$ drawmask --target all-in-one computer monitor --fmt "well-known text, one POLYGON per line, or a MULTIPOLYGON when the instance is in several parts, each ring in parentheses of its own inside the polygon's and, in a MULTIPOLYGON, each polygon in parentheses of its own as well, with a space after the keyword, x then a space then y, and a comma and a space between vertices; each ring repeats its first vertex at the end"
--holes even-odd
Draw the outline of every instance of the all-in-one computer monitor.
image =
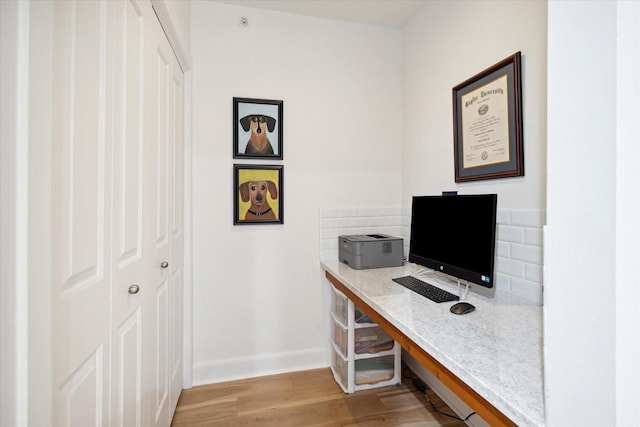
POLYGON ((497 194, 483 194, 479 195, 413 196, 411 222, 409 261, 435 270, 457 278, 490 288, 494 286, 494 265, 497 199, 497 194))

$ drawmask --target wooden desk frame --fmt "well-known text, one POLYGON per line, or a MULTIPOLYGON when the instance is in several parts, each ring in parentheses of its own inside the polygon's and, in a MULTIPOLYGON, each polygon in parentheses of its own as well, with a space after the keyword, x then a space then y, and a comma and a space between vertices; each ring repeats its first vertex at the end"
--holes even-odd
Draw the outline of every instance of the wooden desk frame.
POLYGON ((516 426, 516 424, 445 367, 381 315, 327 271, 325 274, 327 279, 340 291, 344 294, 362 310, 390 336, 395 340, 411 355, 480 416, 491 426, 516 426))

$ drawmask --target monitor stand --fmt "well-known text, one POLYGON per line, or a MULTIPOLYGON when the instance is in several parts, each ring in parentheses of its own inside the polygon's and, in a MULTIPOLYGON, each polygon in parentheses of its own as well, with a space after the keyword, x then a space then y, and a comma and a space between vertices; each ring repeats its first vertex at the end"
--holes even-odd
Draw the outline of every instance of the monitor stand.
POLYGON ((458 277, 457 279, 458 291, 458 295, 461 301, 465 300, 469 293, 469 289, 470 283, 467 279, 466 284, 464 294, 463 296, 460 283, 460 279, 458 277))

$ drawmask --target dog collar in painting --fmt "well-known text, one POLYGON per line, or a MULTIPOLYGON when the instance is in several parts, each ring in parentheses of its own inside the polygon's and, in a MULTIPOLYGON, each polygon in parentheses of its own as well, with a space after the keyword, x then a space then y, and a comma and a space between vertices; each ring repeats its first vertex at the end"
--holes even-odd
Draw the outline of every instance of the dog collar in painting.
POLYGON ((271 211, 271 208, 270 208, 263 212, 256 212, 249 210, 248 211, 249 213, 254 215, 257 216, 261 216, 271 211))

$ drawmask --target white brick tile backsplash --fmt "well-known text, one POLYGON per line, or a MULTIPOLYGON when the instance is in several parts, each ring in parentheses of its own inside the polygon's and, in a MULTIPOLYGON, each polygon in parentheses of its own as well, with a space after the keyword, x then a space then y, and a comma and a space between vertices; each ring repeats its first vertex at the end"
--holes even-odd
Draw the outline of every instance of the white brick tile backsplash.
MULTIPOLYGON (((542 303, 543 241, 542 227, 546 221, 546 213, 540 210, 508 209, 499 209, 497 213, 497 233, 495 271, 497 289, 509 292, 542 303)), ((407 208, 367 208, 321 209, 319 213, 320 257, 324 259, 338 259, 338 236, 358 234, 386 234, 403 238, 405 256, 408 253, 411 209, 407 208)))
POLYGON ((511 225, 510 224, 510 211, 502 209, 498 209, 496 219, 497 224, 511 225))
POLYGON ((351 217, 360 216, 360 210, 358 209, 341 209, 340 211, 340 215, 343 217, 351 217))
POLYGON ((511 221, 510 225, 514 225, 526 227, 532 227, 541 228, 545 222, 545 216, 544 211, 538 210, 511 210, 511 215, 510 213, 511 221))
POLYGON ((543 269, 542 265, 525 264, 525 279, 535 282, 542 284, 543 280, 543 269))
POLYGON ((509 258, 510 256, 510 250, 511 246, 509 243, 501 241, 497 241, 496 246, 496 251, 495 255, 500 257, 509 258))
POLYGON ((320 231, 320 237, 321 241, 327 239, 332 239, 337 238, 339 234, 338 229, 334 228, 329 228, 331 229, 324 229, 320 231))
POLYGON ((332 222, 331 221, 330 219, 324 218, 321 215, 319 220, 320 230, 331 227, 332 222))
POLYGON ((380 216, 382 217, 377 217, 371 218, 371 225, 373 226, 380 227, 387 226, 388 224, 389 219, 392 219, 392 217, 388 217, 380 216))
POLYGON ((538 246, 533 246, 521 244, 511 244, 511 254, 510 258, 513 260, 517 260, 538 265, 542 265, 543 261, 542 248, 538 246))
POLYGON ((496 261, 494 267, 496 271, 513 277, 524 278, 525 276, 525 265, 523 262, 514 260, 508 258, 496 257, 496 261))
POLYGON ((505 274, 504 274, 497 272, 495 275, 495 284, 496 288, 501 290, 510 292, 510 281, 511 277, 505 274))
POLYGON ((511 278, 511 288, 510 292, 514 294, 537 302, 542 304, 542 287, 540 283, 529 281, 522 279, 515 278, 511 278))
POLYGON ((399 214, 398 209, 396 208, 379 208, 381 209, 376 209, 376 214, 379 216, 385 216, 383 217, 392 216, 398 216, 399 214))
POLYGON ((327 239, 321 239, 320 242, 320 248, 321 250, 328 249, 332 248, 334 245, 327 239))
POLYGON ((520 227, 516 227, 508 225, 498 225, 497 234, 497 239, 501 241, 511 242, 516 243, 524 243, 525 239, 524 237, 525 235, 524 228, 520 227))
POLYGON ((525 243, 528 245, 540 246, 541 248, 543 245, 543 237, 542 228, 525 228, 525 243))
POLYGON ((340 209, 321 209, 320 212, 320 217, 323 218, 339 218, 341 217, 340 213, 340 209))

